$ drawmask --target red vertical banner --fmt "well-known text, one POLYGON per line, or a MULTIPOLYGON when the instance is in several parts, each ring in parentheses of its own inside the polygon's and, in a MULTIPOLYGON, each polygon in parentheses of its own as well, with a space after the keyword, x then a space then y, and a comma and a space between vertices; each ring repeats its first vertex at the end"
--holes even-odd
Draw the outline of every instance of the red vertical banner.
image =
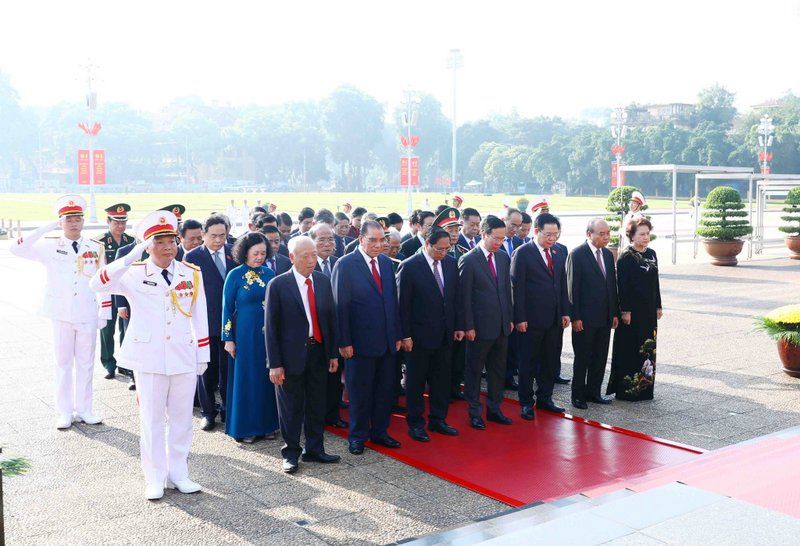
POLYGON ((618 187, 625 186, 625 171, 619 171, 618 165, 616 161, 611 163, 611 187, 618 187))
MULTIPOLYGON (((409 176, 408 161, 408 157, 401 157, 400 176, 400 185, 404 187, 408 187, 409 176)), ((411 186, 419 186, 419 158, 414 155, 411 159, 411 186)))
POLYGON ((106 169, 105 154, 104 150, 93 150, 94 183, 96 185, 105 185, 106 181, 106 169))
POLYGON ((90 157, 89 150, 78 150, 78 185, 90 185, 90 164, 89 159, 90 157))

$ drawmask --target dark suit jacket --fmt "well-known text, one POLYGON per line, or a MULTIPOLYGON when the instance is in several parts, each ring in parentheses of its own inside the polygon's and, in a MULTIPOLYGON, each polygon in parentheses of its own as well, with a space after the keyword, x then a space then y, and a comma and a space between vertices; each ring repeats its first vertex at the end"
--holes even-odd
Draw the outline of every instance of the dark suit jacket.
POLYGON ((553 276, 549 272, 546 263, 535 243, 531 242, 520 247, 514 253, 511 263, 511 273, 515 323, 528 322, 528 328, 541 329, 551 328, 555 322, 560 322, 560 317, 569 315, 569 302, 567 290, 566 265, 567 256, 559 249, 551 248, 554 269, 553 276))
MULTIPOLYGON (((203 244, 186 254, 186 261, 200 267, 202 275, 207 307, 207 314, 209 329, 209 337, 221 337, 222 302, 224 281, 205 245, 203 244)), ((226 273, 231 271, 236 265, 231 256, 231 246, 226 244, 224 248, 226 273)))
POLYGON ((341 237, 337 235, 334 235, 335 243, 335 247, 334 256, 338 258, 344 256, 346 246, 351 243, 355 239, 345 236, 346 237, 341 237))
MULTIPOLYGON (((337 256, 333 255, 332 254, 329 258, 330 264, 331 276, 335 265, 338 259, 337 256)), ((315 271, 323 272, 318 261, 315 267, 315 271)))
MULTIPOLYGON (((118 259, 127 255, 132 251, 136 244, 136 240, 134 242, 119 248, 116 254, 115 261, 118 259)), ((113 303, 118 308, 129 308, 129 304, 125 296, 113 294, 113 303)), ((177 251, 175 259, 182 262, 184 258, 184 250, 182 245, 178 245, 177 251)), ((145 253, 142 258, 144 260, 149 256, 145 253)))
MULTIPOLYGON (((469 243, 465 236, 461 233, 459 231, 459 235, 458 244, 459 244, 465 248, 469 249, 469 243)), ((481 238, 478 234, 474 238, 475 245, 476 243, 476 246, 479 241, 480 243, 481 238)))
POLYGON ((612 317, 619 316, 619 312, 615 265, 612 253, 605 247, 602 252, 606 273, 605 278, 587 242, 573 250, 569 255, 567 262, 567 282, 569 298, 571 306, 570 316, 573 321, 582 320, 585 327, 611 327, 612 317))
POLYGON ((458 264, 459 274, 459 309, 462 314, 463 326, 464 331, 475 329, 477 338, 483 340, 492 340, 498 338, 501 334, 510 335, 513 317, 512 298, 510 275, 510 260, 506 253, 498 251, 493 255, 498 278, 497 283, 492 276, 481 246, 477 247, 461 257, 458 264))
POLYGON ((414 255, 422 246, 418 236, 413 236, 415 237, 410 238, 401 244, 401 251, 404 255, 409 257, 414 255))
POLYGON ((379 292, 371 272, 359 250, 346 255, 337 261, 333 271, 332 282, 337 311, 338 341, 340 347, 353 346, 355 357, 368 358, 378 358, 388 351, 391 355, 396 353, 396 342, 402 339, 394 273, 391 259, 381 254, 377 258, 379 273, 381 277, 382 293, 379 292))
POLYGON ((345 246, 345 250, 344 255, 349 254, 353 252, 358 246, 359 242, 358 238, 355 238, 345 246))
MULTIPOLYGON (((286 374, 299 374, 304 371, 307 355, 309 325, 299 289, 292 270, 274 278, 267 286, 265 312, 265 336, 267 360, 267 368, 276 368, 283 367, 286 374)), ((322 273, 312 271, 312 277, 318 320, 322 336, 325 355, 328 360, 338 357, 338 349, 335 336, 335 327, 336 315, 330 279, 322 273)))
MULTIPOLYGON (((275 271, 276 275, 280 275, 290 270, 292 266, 291 260, 287 257, 281 254, 277 254, 273 256, 275 259, 277 271, 275 271)), ((271 269, 271 263, 269 259, 265 265, 271 269)))
POLYGON ((284 256, 289 259, 289 254, 288 249, 285 243, 281 242, 279 246, 278 253, 279 254, 284 256))
MULTIPOLYGON (((519 237, 515 236, 512 239, 513 250, 512 253, 516 251, 517 248, 525 243, 519 237)), ((506 242, 505 239, 500 248, 500 252, 504 252, 508 257, 508 252, 506 246, 506 242)))
POLYGON ((458 291, 458 273, 456 260, 447 255, 440 263, 440 270, 444 286, 444 297, 441 293, 424 253, 418 253, 402 262, 398 270, 397 279, 400 314, 403 338, 412 338, 415 347, 426 349, 437 349, 445 345, 451 345, 453 341, 453 333, 457 327, 456 310, 458 291))

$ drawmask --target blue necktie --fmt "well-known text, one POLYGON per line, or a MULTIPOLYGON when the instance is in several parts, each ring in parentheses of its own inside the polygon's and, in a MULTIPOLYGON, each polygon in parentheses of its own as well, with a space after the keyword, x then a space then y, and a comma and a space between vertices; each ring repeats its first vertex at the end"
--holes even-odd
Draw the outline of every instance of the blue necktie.
POLYGON ((214 263, 218 270, 223 280, 225 279, 226 275, 226 268, 224 264, 221 260, 219 256, 218 252, 213 252, 213 259, 214 263))

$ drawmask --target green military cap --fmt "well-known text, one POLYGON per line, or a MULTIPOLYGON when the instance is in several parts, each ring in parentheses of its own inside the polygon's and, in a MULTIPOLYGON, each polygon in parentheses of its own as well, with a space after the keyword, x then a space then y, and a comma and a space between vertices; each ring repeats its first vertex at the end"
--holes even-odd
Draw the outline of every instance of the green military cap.
POLYGON ((169 205, 157 210, 169 211, 173 213, 180 222, 181 219, 186 210, 186 207, 180 204, 172 204, 174 205, 169 205))
POLYGON ((127 221, 128 217, 128 213, 131 209, 131 206, 125 203, 119 203, 110 206, 104 209, 110 219, 118 221, 127 221))
POLYGON ((391 225, 389 220, 388 217, 383 216, 381 217, 376 218, 376 220, 382 227, 384 231, 384 236, 388 236, 389 234, 389 229, 391 225))
POLYGON ((459 210, 453 207, 447 207, 440 212, 436 217, 433 225, 440 228, 445 229, 449 227, 460 225, 460 214, 459 210))

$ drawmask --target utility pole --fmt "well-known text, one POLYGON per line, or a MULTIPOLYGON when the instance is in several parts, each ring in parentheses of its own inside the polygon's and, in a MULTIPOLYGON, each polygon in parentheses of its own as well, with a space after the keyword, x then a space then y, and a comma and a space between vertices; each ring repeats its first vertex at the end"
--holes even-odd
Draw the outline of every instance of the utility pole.
POLYGON ((457 184, 456 179, 457 157, 457 121, 456 117, 457 111, 456 107, 457 97, 457 69, 463 67, 463 56, 459 49, 451 49, 447 64, 447 68, 453 70, 453 102, 452 125, 452 157, 451 180, 451 189, 460 189, 457 184))

